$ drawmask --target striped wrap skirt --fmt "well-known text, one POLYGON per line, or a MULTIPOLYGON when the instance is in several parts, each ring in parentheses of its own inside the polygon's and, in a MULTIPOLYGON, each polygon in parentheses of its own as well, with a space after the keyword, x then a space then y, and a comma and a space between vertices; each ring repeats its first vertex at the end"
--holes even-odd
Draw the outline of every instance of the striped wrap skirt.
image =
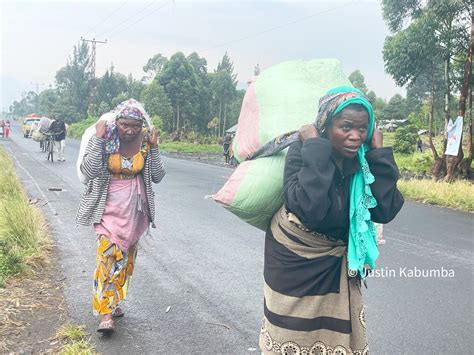
POLYGON ((266 234, 265 245, 264 278, 264 316, 259 343, 261 351, 265 354, 325 354, 353 354, 357 355, 368 354, 368 345, 366 335, 364 309, 362 299, 360 279, 348 277, 347 258, 347 244, 340 240, 331 239, 326 236, 305 230, 300 224, 289 220, 289 215, 283 206, 274 216, 266 234))

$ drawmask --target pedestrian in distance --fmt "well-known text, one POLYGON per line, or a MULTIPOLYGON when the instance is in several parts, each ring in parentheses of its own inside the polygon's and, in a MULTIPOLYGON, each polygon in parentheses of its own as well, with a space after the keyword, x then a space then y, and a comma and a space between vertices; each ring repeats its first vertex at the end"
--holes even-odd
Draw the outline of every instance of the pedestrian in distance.
POLYGON ((417 141, 417 150, 420 150, 418 151, 423 152, 422 147, 423 143, 421 139, 421 137, 419 137, 417 141))
POLYGON ((10 122, 11 121, 7 120, 5 122, 5 128, 4 126, 5 134, 6 138, 9 138, 10 132, 10 122))
POLYGON ((230 148, 231 144, 230 139, 228 136, 225 136, 223 144, 223 154, 225 158, 225 163, 228 164, 230 159, 230 148))
POLYGON ((65 148, 66 144, 65 145, 66 135, 66 126, 65 122, 61 119, 58 119, 53 121, 49 127, 49 131, 53 133, 54 133, 54 140, 57 147, 58 157, 58 161, 63 162, 65 162, 64 153, 65 148))
POLYGON ((283 206, 274 216, 265 236, 264 273, 264 318, 260 336, 260 349, 265 354, 287 353, 300 354, 366 354, 368 350, 365 317, 360 284, 366 281, 367 267, 374 268, 378 253, 376 238, 377 232, 373 222, 387 223, 395 217, 402 207, 404 200, 396 185, 399 175, 391 148, 382 147, 382 133, 375 128, 372 105, 361 91, 349 87, 339 87, 329 91, 320 101, 316 123, 301 127, 290 146, 286 158, 284 172, 283 206))
POLYGON ((159 183, 165 175, 165 170, 158 147, 158 135, 142 105, 134 99, 122 102, 112 113, 105 114, 111 121, 99 120, 95 127, 96 131, 89 141, 80 165, 80 170, 85 177, 87 185, 82 197, 76 218, 76 222, 81 225, 93 225, 97 238, 96 268, 94 274, 93 301, 93 313, 101 317, 97 332, 110 333, 114 331, 114 317, 124 316, 124 311, 119 305, 126 297, 129 290, 131 277, 134 270, 138 243, 141 237, 149 232, 150 223, 154 229, 155 206, 152 183, 159 183))

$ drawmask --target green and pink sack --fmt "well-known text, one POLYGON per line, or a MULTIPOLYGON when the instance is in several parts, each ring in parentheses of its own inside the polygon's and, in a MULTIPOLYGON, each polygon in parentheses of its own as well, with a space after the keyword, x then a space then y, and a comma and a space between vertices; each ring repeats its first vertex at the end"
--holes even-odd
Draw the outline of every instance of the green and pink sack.
POLYGON ((334 59, 321 59, 308 61, 299 60, 284 62, 269 68, 251 81, 244 98, 239 118, 236 136, 233 142, 233 148, 236 159, 241 163, 220 190, 210 197, 246 222, 262 230, 267 228, 275 212, 282 206, 283 174, 286 152, 285 150, 274 156, 249 160, 245 160, 270 140, 282 134, 299 129, 302 125, 314 122, 318 111, 318 100, 330 89, 338 86, 351 84, 342 69, 340 62, 334 59))

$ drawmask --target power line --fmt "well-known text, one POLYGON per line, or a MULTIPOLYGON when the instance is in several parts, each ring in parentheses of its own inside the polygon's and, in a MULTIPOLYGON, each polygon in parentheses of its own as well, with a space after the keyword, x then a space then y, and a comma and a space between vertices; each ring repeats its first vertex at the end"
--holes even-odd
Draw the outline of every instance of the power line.
POLYGON ((101 26, 100 25, 104 24, 106 21, 107 20, 115 14, 121 9, 122 9, 124 5, 129 1, 127 0, 126 0, 115 10, 107 16, 99 21, 98 23, 93 26, 86 32, 84 36, 86 36, 91 32, 97 28, 101 26))
POLYGON ((136 24, 145 18, 151 15, 159 10, 169 3, 170 1, 174 1, 172 0, 168 0, 152 11, 148 13, 134 22, 132 23, 128 26, 117 32, 112 33, 109 37, 109 39, 114 37, 119 34, 123 32, 127 29, 136 24))
POLYGON ((306 16, 297 19, 287 23, 275 26, 259 32, 252 34, 227 42, 201 50, 199 52, 205 52, 213 49, 222 47, 243 41, 247 39, 254 38, 262 35, 269 32, 285 27, 301 22, 316 16, 337 10, 348 6, 353 4, 351 1, 340 6, 325 10, 306 16))
POLYGON ((112 29, 104 31, 98 36, 102 37, 108 37, 107 34, 112 34, 114 33, 121 27, 125 24, 131 21, 138 15, 142 13, 155 4, 158 0, 153 0, 153 1, 144 6, 141 10, 132 15, 128 15, 126 19, 123 20, 112 28, 112 29))

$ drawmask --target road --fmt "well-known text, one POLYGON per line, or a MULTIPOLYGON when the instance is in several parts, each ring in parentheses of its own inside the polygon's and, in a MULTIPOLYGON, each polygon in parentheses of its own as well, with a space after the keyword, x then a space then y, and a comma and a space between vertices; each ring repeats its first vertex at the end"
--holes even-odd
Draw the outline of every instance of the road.
MULTIPOLYGON (((156 186, 157 228, 152 230, 152 236, 142 239, 129 297, 125 306, 126 316, 117 323, 115 335, 107 339, 95 333, 97 322, 91 311, 91 291, 95 252, 95 237, 92 229, 74 226, 74 217, 83 188, 75 175, 75 161, 79 146, 79 141, 67 140, 66 162, 48 162, 36 142, 22 137, 19 126, 13 125, 11 140, 2 139, 0 144, 13 155, 20 176, 31 196, 40 200, 56 241, 68 312, 73 322, 86 325, 98 350, 104 354, 124 353, 151 354, 259 354, 257 342, 262 315, 263 257, 264 234, 243 222, 204 196, 217 191, 232 173, 231 169, 164 157, 168 175, 156 186), (58 187, 63 191, 49 191, 58 187)), ((363 291, 367 307, 366 314, 371 354, 435 354, 472 353, 474 346, 472 334, 474 309, 473 246, 474 227, 472 214, 407 201, 398 217, 383 230, 386 244, 382 246, 378 274, 368 280, 368 288, 363 291), (436 270, 426 277, 415 274, 436 270)))

